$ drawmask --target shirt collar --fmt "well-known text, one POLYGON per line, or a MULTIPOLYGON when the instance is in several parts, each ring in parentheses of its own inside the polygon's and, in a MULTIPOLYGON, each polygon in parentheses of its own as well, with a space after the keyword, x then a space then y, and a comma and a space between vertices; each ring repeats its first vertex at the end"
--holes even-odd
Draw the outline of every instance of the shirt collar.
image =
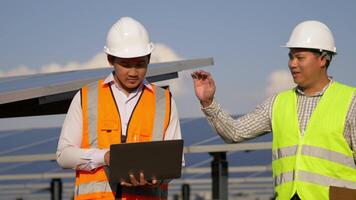
MULTIPOLYGON (((121 88, 119 84, 118 85, 114 77, 114 73, 115 73, 114 71, 111 73, 104 79, 103 84, 115 84, 115 85, 118 89, 122 90, 122 86, 121 88)), ((151 91, 153 92, 153 89, 151 84, 145 79, 143 81, 138 88, 138 90, 143 89, 141 88, 145 87, 151 91)))
MULTIPOLYGON (((332 84, 333 80, 333 78, 332 77, 328 77, 328 78, 330 81, 322 90, 317 92, 313 95, 311 96, 313 97, 322 96, 325 92, 328 87, 332 84)), ((297 86, 295 89, 298 94, 301 95, 305 96, 305 94, 300 87, 297 86)))

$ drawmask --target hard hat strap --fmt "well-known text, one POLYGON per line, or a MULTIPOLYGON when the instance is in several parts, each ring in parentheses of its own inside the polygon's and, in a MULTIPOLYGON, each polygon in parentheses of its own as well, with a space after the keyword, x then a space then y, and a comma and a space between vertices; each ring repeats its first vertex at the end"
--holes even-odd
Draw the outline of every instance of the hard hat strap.
POLYGON ((322 51, 320 55, 320 56, 324 57, 325 55, 325 58, 329 61, 331 61, 332 57, 332 54, 330 52, 326 51, 322 51))
POLYGON ((319 49, 310 49, 310 51, 314 53, 318 56, 324 57, 329 61, 333 60, 332 59, 332 57, 333 53, 325 50, 319 49))

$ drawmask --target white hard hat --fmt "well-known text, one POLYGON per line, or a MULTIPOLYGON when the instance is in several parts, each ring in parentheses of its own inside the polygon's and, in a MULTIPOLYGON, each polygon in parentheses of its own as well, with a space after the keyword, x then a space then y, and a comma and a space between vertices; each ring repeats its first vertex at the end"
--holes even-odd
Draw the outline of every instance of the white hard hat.
POLYGON ((108 54, 117 57, 124 58, 128 58, 139 57, 144 56, 149 54, 153 51, 154 45, 150 41, 148 33, 144 26, 139 22, 129 17, 122 17, 112 26, 107 35, 106 46, 105 44, 104 51, 108 54))
POLYGON ((291 34, 288 43, 282 47, 293 48, 308 48, 312 49, 325 50, 331 52, 336 53, 336 49, 332 33, 328 27, 324 24, 318 21, 305 21, 298 24, 294 29, 291 34))

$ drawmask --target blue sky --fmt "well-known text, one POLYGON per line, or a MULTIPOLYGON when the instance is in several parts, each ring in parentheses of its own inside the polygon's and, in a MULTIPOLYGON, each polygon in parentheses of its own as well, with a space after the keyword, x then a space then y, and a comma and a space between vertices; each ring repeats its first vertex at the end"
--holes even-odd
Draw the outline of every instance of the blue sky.
MULTIPOLYGON (((42 0, 34 1, 5 0, 0 2, 0 74, 23 67, 27 69, 38 70, 47 66, 68 66, 72 63, 86 63, 102 51, 108 29, 119 18, 123 16, 130 16, 142 22, 149 31, 153 42, 162 44, 172 50, 180 58, 214 57, 215 66, 204 68, 211 72, 215 78, 218 89, 216 95, 219 102, 231 113, 244 113, 249 111, 269 95, 266 91, 273 81, 277 86, 287 71, 288 50, 280 47, 286 43, 292 30, 296 24, 304 20, 319 20, 327 24, 334 34, 338 54, 333 61, 328 73, 339 81, 356 86, 356 67, 354 63, 356 41, 355 37, 356 31, 356 1, 349 0, 339 1, 309 1, 305 0, 297 1, 276 0, 272 1, 253 0, 245 1, 174 1, 92 1, 86 0, 68 1, 46 1, 42 0)), ((184 117, 201 116, 199 106, 194 96, 192 84, 184 73, 179 89, 181 93, 177 93, 177 102, 180 115, 184 117)))

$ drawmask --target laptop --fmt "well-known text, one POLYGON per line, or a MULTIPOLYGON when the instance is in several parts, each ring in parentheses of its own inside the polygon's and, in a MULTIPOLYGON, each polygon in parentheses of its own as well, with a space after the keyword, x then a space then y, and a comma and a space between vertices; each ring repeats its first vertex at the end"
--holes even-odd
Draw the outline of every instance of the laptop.
POLYGON ((146 180, 151 180, 153 176, 158 180, 179 178, 181 175, 182 162, 183 146, 183 140, 168 140, 162 141, 143 142, 133 143, 115 144, 110 146, 110 161, 109 170, 110 168, 109 176, 110 182, 115 183, 121 182, 123 178, 128 183, 130 179, 128 174, 132 173, 138 180, 141 170, 144 174, 146 180))

